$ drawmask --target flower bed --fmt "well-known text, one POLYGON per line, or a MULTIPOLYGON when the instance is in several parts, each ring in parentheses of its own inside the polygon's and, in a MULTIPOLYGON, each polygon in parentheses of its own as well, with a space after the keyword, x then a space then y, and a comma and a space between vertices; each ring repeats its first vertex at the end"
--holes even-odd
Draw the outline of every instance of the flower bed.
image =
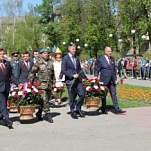
POLYGON ((118 98, 119 98, 132 101, 138 101, 147 102, 151 102, 151 93, 150 89, 145 88, 147 89, 145 89, 138 87, 137 88, 133 87, 129 87, 122 85, 124 86, 117 86, 117 94, 118 98))

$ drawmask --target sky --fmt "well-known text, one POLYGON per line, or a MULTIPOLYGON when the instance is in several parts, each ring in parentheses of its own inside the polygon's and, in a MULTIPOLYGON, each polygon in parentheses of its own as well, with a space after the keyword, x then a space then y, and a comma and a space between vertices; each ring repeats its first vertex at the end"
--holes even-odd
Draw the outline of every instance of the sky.
MULTIPOLYGON (((24 11, 28 11, 28 5, 29 3, 34 5, 35 7, 37 3, 38 5, 42 3, 42 0, 23 0, 23 7, 24 11)), ((0 0, 0 1, 1 1, 2 0, 0 0)))
MULTIPOLYGON (((28 5, 29 3, 34 5, 35 7, 37 3, 37 5, 38 5, 42 3, 42 0, 23 0, 23 11, 21 12, 28 12, 28 5)), ((4 8, 2 4, 3 4, 8 0, 0 0, 0 16, 5 16, 4 12, 3 11, 4 8)), ((14 1, 15 1, 16 0, 14 0, 14 1)))

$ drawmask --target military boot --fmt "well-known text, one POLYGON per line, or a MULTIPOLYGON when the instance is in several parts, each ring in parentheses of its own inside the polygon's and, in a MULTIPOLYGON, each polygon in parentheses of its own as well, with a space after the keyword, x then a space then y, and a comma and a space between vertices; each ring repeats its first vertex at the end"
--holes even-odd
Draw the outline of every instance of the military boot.
POLYGON ((40 122, 41 121, 43 120, 42 115, 42 109, 39 108, 38 113, 37 111, 36 116, 40 122))
POLYGON ((54 122, 50 114, 51 113, 46 113, 46 117, 48 122, 51 123, 53 123, 54 122))

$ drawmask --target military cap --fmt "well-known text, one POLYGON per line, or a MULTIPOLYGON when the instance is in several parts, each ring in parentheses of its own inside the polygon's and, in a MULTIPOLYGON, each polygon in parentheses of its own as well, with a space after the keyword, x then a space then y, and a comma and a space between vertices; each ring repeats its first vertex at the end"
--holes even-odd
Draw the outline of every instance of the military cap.
POLYGON ((45 52, 47 52, 49 51, 45 48, 42 49, 38 52, 41 54, 45 52))
POLYGON ((17 52, 13 52, 11 55, 15 57, 18 57, 19 53, 17 52))

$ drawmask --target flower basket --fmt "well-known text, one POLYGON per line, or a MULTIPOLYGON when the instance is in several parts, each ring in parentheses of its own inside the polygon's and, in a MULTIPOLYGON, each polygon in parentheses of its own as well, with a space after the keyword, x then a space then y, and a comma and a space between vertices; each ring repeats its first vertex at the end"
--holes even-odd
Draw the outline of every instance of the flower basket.
POLYGON ((54 96, 55 99, 58 100, 56 99, 61 99, 62 96, 62 92, 57 92, 54 96))
POLYGON ((58 83, 57 81, 53 90, 55 100, 60 103, 61 102, 62 94, 65 88, 65 86, 60 80, 58 83))
POLYGON ((7 106, 10 113, 17 113, 18 111, 18 110, 15 104, 13 103, 9 100, 7 102, 7 106))
POLYGON ((17 107, 14 105, 10 105, 9 110, 10 113, 17 113, 18 111, 17 107))
POLYGON ((35 106, 19 106, 18 111, 20 114, 20 120, 30 120, 34 118, 33 114, 35 111, 35 106))
POLYGON ((87 108, 90 109, 95 110, 99 108, 100 100, 100 98, 85 98, 85 103, 87 108))

